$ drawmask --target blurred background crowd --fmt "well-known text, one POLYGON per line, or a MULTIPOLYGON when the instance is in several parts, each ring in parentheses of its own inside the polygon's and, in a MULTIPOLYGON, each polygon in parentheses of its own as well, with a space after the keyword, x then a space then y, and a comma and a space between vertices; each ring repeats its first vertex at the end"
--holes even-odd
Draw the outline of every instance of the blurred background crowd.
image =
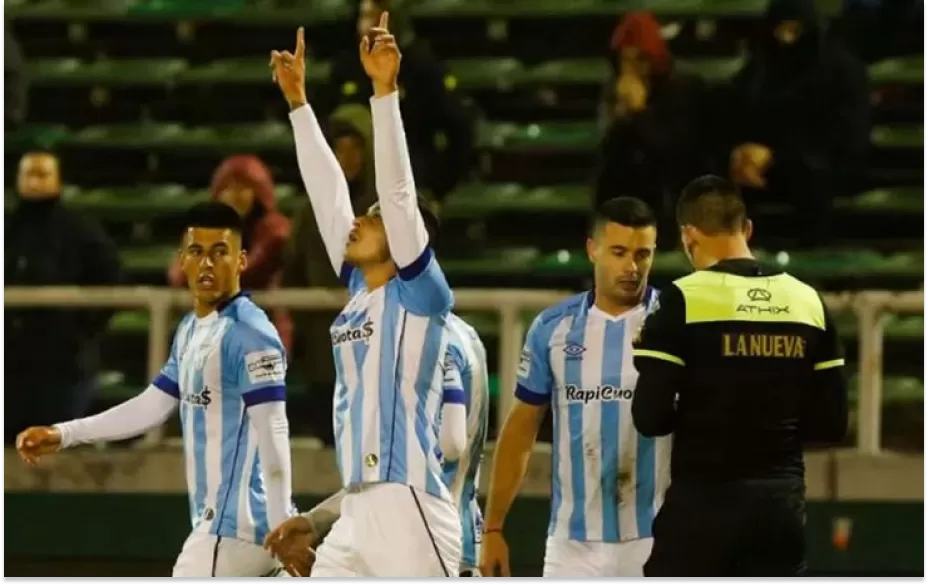
MULTIPOLYGON (((648 201, 661 214, 660 250, 652 280, 658 286, 689 271, 678 245, 672 205, 685 182, 703 173, 727 174, 743 187, 756 226, 754 244, 763 256, 825 290, 920 289, 923 282, 923 3, 919 0, 696 0, 496 0, 159 0, 7 0, 5 17, 5 285, 186 285, 174 261, 181 212, 193 202, 213 197, 229 203, 246 219, 249 259, 246 288, 337 287, 298 175, 285 103, 269 79, 268 50, 289 48, 297 25, 307 27, 309 96, 348 180, 356 210, 366 208, 374 194, 369 87, 357 57, 357 39, 387 8, 403 53, 401 103, 417 184, 439 211, 445 226, 438 252, 453 287, 581 289, 589 284, 589 267, 582 251, 587 215, 598 201, 630 194, 648 201)), ((105 408, 145 388, 149 318, 145 311, 6 308, 6 387, 30 390, 5 393, 6 441, 27 425, 52 423, 105 408)), ((332 314, 276 310, 272 315, 290 350, 290 418, 294 433, 330 442, 333 371, 328 331, 332 314)), ((920 317, 894 317, 887 326, 886 360, 884 445, 922 450, 922 322, 920 317)), ((496 375, 499 326, 491 315, 466 315, 490 348, 494 392, 500 392, 496 375)), ((856 322, 850 314, 841 323, 850 356, 856 358, 856 322)))

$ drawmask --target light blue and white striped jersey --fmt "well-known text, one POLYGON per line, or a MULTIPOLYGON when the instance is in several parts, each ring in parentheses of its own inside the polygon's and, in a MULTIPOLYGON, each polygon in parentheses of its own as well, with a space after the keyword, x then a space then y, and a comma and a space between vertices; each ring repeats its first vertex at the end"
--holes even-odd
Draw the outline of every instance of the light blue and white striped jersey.
POLYGON ((489 382, 486 350, 476 331, 459 317, 451 313, 448 322, 448 333, 449 337, 444 391, 446 398, 457 393, 463 393, 463 401, 455 397, 454 402, 461 402, 465 405, 467 421, 467 447, 459 460, 444 463, 445 481, 460 512, 462 525, 462 567, 477 567, 478 549, 482 537, 483 521, 477 497, 479 474, 487 436, 489 404, 489 382))
POLYGON ((191 519, 194 530, 261 544, 268 531, 267 503, 257 446, 257 438, 249 419, 247 406, 285 399, 286 355, 277 331, 264 312, 245 295, 241 293, 220 309, 203 318, 197 318, 192 312, 185 316, 176 331, 168 360, 152 384, 178 399, 183 438, 191 519))
POLYGON ((552 503, 548 535, 579 541, 619 542, 652 536, 653 520, 669 483, 670 437, 648 438, 639 435, 633 425, 631 406, 638 375, 633 365, 632 342, 647 315, 657 301, 657 292, 649 288, 641 305, 617 317, 612 317, 593 306, 593 291, 572 297, 542 312, 535 320, 528 334, 520 361, 516 397, 523 401, 535 405, 550 403, 553 411, 552 503))
POLYGON ((443 363, 447 345, 446 321, 453 302, 451 290, 430 248, 426 248, 419 259, 403 269, 385 285, 373 291, 367 291, 362 273, 346 264, 341 277, 348 282, 350 300, 331 327, 336 375, 334 402, 334 425, 337 462, 344 486, 378 482, 405 484, 450 501, 451 497, 442 477, 439 425, 442 399, 443 363))

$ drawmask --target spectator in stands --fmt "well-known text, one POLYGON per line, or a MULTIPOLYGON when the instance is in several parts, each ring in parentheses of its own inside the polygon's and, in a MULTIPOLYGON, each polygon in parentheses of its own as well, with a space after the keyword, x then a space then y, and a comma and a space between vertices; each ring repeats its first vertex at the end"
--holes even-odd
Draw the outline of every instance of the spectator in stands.
MULTIPOLYGON (((7 444, 15 440, 16 431, 29 426, 50 424, 84 415, 97 387, 100 356, 100 338, 113 311, 97 309, 7 308, 5 312, 5 423, 7 444)), ((120 272, 118 252, 112 241, 97 223, 62 204, 59 161, 52 153, 32 151, 21 158, 17 180, 18 201, 5 230, 5 285, 10 286, 113 286, 119 283, 120 272)))
MULTIPOLYGON (((474 121, 455 89, 456 82, 424 42, 416 38, 411 22, 401 10, 388 0, 360 0, 358 11, 357 35, 365 35, 379 20, 381 12, 390 10, 390 28, 402 50, 403 61, 399 77, 402 112, 417 185, 440 201, 468 172, 471 168, 474 137, 474 121)), ((352 43, 345 53, 335 60, 330 78, 330 101, 336 104, 357 103, 368 106, 372 91, 370 82, 364 72, 357 54, 357 43, 352 43)))
POLYGON ((704 173, 711 157, 706 155, 699 128, 706 87, 697 77, 683 73, 674 67, 674 59, 661 35, 660 25, 651 12, 630 12, 623 17, 615 29, 610 44, 614 74, 606 85, 600 108, 600 125, 604 132, 595 180, 595 205, 621 194, 633 195, 646 201, 659 212, 663 223, 676 230, 673 224, 674 203, 678 192, 692 176, 704 173))
MULTIPOLYGON (((304 370, 303 378, 309 384, 311 407, 309 414, 313 434, 329 445, 333 445, 332 412, 332 400, 335 378, 329 329, 339 311, 314 311, 293 313, 295 334, 291 363, 300 365, 304 370)), ((327 130, 329 141, 347 179, 355 215, 361 215, 377 200, 374 184, 372 119, 368 108, 358 104, 347 104, 337 109, 328 121, 327 130)), ((286 255, 282 282, 284 287, 341 289, 343 285, 333 270, 323 243, 312 209, 308 203, 296 213, 286 255)))
POLYGON ((869 94, 865 67, 843 47, 826 37, 813 0, 773 0, 769 6, 760 35, 755 41, 747 63, 732 80, 727 98, 720 99, 721 136, 727 135, 731 177, 745 189, 746 200, 766 197, 772 200, 792 202, 798 211, 800 246, 818 246, 829 242, 833 198, 848 191, 856 180, 855 170, 861 168, 869 143, 869 94))
MULTIPOLYGON (((242 275, 242 285, 244 289, 258 290, 274 288, 279 285, 284 250, 290 231, 290 221, 277 210, 272 175, 267 166, 257 157, 249 155, 235 155, 224 160, 214 172, 210 188, 212 197, 232 206, 245 220, 247 230, 243 235, 243 244, 247 251, 248 266, 242 275)), ((289 348, 292 335, 292 328, 288 312, 282 309, 274 309, 273 320, 284 343, 289 348)), ((168 272, 168 279, 171 286, 180 287, 186 286, 186 279, 178 259, 171 266, 168 272)))
POLYGON ((9 131, 14 129, 24 121, 26 112, 27 94, 27 81, 25 73, 25 63, 21 48, 7 20, 5 20, 4 25, 5 49, 4 53, 5 65, 5 99, 4 103, 5 109, 5 129, 9 131))

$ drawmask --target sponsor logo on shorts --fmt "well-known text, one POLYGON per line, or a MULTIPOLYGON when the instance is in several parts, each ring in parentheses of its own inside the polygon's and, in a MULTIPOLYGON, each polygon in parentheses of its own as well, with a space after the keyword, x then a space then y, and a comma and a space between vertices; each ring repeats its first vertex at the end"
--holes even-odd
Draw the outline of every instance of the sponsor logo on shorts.
POLYGON ((283 382, 285 378, 285 371, 284 360, 281 352, 275 349, 251 352, 245 356, 246 370, 251 384, 257 384, 273 382, 283 382))
POLYGON ((568 384, 564 386, 565 396, 568 402, 579 402, 585 404, 595 401, 614 401, 631 400, 634 395, 634 389, 624 388, 611 385, 601 385, 591 388, 582 388, 573 384, 568 384))

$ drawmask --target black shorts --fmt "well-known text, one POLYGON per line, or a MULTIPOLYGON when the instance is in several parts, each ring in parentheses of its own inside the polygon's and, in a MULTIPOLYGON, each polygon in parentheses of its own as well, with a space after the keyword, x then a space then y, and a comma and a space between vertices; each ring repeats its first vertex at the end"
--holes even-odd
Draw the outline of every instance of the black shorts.
POLYGON ((644 566, 644 574, 649 577, 672 576, 799 576, 805 571, 804 486, 800 480, 783 480, 760 480, 720 485, 695 485, 672 483, 653 525, 654 542, 651 554, 644 566))

